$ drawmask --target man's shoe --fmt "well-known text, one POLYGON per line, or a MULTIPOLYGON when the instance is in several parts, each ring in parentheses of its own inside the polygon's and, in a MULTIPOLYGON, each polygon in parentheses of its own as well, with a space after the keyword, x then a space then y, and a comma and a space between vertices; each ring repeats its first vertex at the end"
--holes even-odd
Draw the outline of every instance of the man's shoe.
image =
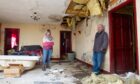
POLYGON ((99 75, 101 73, 97 72, 92 72, 96 75, 99 75))

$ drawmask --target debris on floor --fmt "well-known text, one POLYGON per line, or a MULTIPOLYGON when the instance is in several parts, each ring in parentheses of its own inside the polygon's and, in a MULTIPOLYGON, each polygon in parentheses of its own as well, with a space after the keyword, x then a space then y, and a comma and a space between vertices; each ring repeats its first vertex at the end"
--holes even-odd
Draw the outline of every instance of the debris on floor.
POLYGON ((127 76, 123 76, 115 74, 106 74, 96 75, 93 73, 92 72, 91 76, 88 76, 84 78, 81 80, 82 84, 140 84, 140 76, 137 75, 133 73, 130 72, 125 75, 127 76))
POLYGON ((73 65, 72 63, 73 67, 74 67, 86 72, 92 69, 88 69, 90 68, 85 64, 79 62, 75 62, 73 65))
POLYGON ((61 82, 45 82, 39 81, 35 81, 34 84, 64 84, 61 82))
MULTIPOLYGON (((53 63, 51 64, 51 68, 47 68, 46 71, 42 71, 41 66, 38 66, 34 69, 33 70, 24 72, 20 77, 12 78, 5 78, 2 72, 0 72, 0 84, 140 84, 140 76, 139 76, 134 73, 129 72, 129 73, 124 74, 120 75, 114 74, 105 74, 95 75, 95 74, 91 72, 91 68, 87 67, 85 64, 78 62, 65 62, 61 63, 61 65, 58 63, 53 63)), ((12 66, 15 67, 17 66, 12 66)))
POLYGON ((60 65, 57 63, 52 63, 51 66, 50 70, 48 67, 46 70, 47 71, 42 71, 41 66, 38 66, 34 69, 33 70, 24 72, 25 73, 20 76, 21 77, 11 78, 5 78, 3 73, 0 73, 0 84, 81 84, 80 80, 77 76, 76 78, 75 75, 78 71, 79 72, 79 76, 81 77, 85 77, 87 75, 83 76, 85 75, 81 76, 80 74, 82 74, 82 70, 74 66, 75 63, 71 64, 73 63, 68 62, 66 63, 61 63, 61 65, 60 65))
POLYGON ((137 74, 130 72, 129 72, 124 75, 126 76, 121 76, 121 77, 124 81, 125 83, 123 84, 140 84, 140 76, 137 75, 137 74))
POLYGON ((64 84, 74 84, 74 82, 78 80, 77 78, 73 77, 72 73, 70 73, 70 70, 72 70, 72 67, 66 67, 68 66, 62 67, 59 65, 54 65, 51 69, 47 69, 45 75, 47 77, 48 77, 47 81, 52 82, 62 82, 64 84))

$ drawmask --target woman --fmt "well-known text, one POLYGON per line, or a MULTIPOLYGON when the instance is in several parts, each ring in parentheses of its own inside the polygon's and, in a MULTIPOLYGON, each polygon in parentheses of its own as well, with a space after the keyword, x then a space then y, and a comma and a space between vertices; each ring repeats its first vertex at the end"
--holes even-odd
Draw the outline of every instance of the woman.
POLYGON ((54 46, 53 37, 51 35, 51 31, 48 29, 43 38, 43 58, 42 62, 43 60, 42 70, 45 71, 47 67, 50 68, 50 61, 52 54, 53 44, 54 46))

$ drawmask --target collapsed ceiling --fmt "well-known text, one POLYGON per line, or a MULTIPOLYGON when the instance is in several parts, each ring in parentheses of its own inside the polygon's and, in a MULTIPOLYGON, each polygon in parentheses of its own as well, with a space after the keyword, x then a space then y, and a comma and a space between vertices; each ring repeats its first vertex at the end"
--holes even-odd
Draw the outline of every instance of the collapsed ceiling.
POLYGON ((62 24, 64 24, 71 28, 75 27, 73 26, 75 25, 79 22, 83 20, 84 18, 88 18, 90 16, 103 16, 104 11, 108 11, 107 10, 109 0, 71 0, 70 4, 69 4, 68 8, 67 8, 65 13, 70 15, 67 15, 69 16, 63 18, 63 20, 62 24), (81 18, 78 20, 74 18, 78 18, 76 17, 81 18))
MULTIPOLYGON (((109 0, 63 0, 59 0, 59 2, 58 4, 58 0, 12 0, 12 3, 11 0, 1 0, 0 3, 0 11, 1 9, 0 18, 0 22, 3 23, 29 23, 50 24, 50 23, 53 24, 53 23, 60 24, 62 21, 62 24, 66 24, 67 26, 72 27, 73 24, 77 24, 77 22, 79 22, 85 18, 89 17, 90 16, 102 15, 103 13, 107 8, 107 4, 109 0), (34 20, 37 19, 36 21, 34 20)), ((111 1, 116 1, 114 0, 110 0, 111 1)))

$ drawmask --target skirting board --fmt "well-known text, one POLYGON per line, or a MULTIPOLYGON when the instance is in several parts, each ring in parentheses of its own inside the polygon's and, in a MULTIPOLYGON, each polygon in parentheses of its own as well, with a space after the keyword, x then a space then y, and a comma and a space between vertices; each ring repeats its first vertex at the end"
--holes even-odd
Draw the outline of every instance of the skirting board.
POLYGON ((51 58, 51 60, 60 60, 60 58, 51 58))
MULTIPOLYGON (((77 58, 76 59, 76 60, 87 65, 88 67, 92 67, 92 65, 81 60, 77 58)), ((105 74, 109 74, 111 73, 102 69, 101 72, 103 72, 105 74)))

